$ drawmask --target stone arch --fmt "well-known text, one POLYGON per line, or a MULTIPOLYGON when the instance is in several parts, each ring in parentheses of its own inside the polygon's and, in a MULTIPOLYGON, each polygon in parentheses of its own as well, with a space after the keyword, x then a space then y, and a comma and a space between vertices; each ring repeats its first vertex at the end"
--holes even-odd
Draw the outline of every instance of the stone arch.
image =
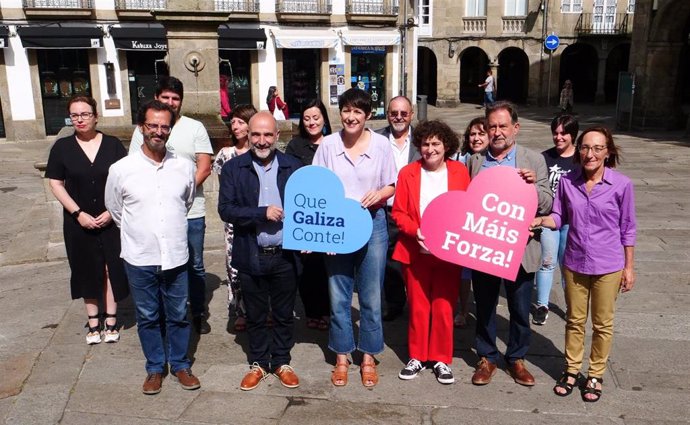
POLYGON ((490 64, 488 56, 484 50, 478 47, 473 46, 465 49, 459 54, 460 68, 460 101, 464 103, 475 103, 482 104, 484 95, 483 89, 478 87, 484 80, 486 75, 486 71, 490 64))
POLYGON ((605 101, 611 103, 616 101, 618 88, 618 78, 620 72, 628 71, 628 66, 630 54, 630 43, 622 43, 610 50, 606 60, 606 70, 604 78, 604 83, 605 101))
POLYGON ((527 98, 529 73, 529 60, 526 54, 523 50, 516 47, 508 47, 500 52, 498 56, 497 89, 497 99, 509 100, 515 103, 525 103, 527 98))
POLYGON ((429 104, 436 105, 437 95, 437 61, 435 53, 429 47, 419 46, 418 49, 417 74, 416 87, 418 95, 428 95, 427 101, 429 104))
POLYGON ((589 103, 595 101, 597 86, 598 64, 598 57, 596 49, 592 46, 588 44, 578 42, 567 47, 563 52, 560 59, 559 92, 565 80, 571 80, 573 85, 574 99, 575 103, 582 102, 589 103))

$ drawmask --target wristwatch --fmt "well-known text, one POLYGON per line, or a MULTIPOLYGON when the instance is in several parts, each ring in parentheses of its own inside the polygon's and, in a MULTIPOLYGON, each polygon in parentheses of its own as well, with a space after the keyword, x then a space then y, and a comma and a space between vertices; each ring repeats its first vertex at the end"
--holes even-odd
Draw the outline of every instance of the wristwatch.
POLYGON ((72 216, 75 220, 78 219, 78 218, 82 211, 83 210, 79 209, 71 213, 72 216))

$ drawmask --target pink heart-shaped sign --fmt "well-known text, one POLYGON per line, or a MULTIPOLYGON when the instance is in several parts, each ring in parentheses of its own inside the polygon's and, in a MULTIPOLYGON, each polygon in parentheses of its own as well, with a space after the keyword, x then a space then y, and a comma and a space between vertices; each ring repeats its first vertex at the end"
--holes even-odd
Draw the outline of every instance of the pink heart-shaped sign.
POLYGON ((421 232, 425 239, 425 244, 432 254, 443 260, 513 281, 516 278, 529 236, 529 227, 537 210, 538 198, 535 186, 527 183, 519 176, 516 168, 496 166, 482 171, 471 181, 467 191, 449 191, 435 198, 426 208, 421 221, 421 232))

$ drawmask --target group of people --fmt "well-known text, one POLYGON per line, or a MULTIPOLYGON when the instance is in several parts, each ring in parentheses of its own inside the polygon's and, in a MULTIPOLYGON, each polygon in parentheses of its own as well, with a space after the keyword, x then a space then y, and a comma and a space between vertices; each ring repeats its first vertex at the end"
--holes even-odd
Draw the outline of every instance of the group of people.
POLYGON ((116 304, 131 292, 134 300, 138 333, 146 360, 145 394, 160 393, 167 366, 185 390, 201 387, 187 355, 191 325, 199 334, 211 332, 206 317, 203 255, 204 213, 203 182, 212 171, 219 174, 218 212, 225 225, 229 310, 235 314, 234 331, 247 331, 249 370, 240 383, 241 390, 253 390, 271 373, 287 388, 299 387, 299 376, 290 364, 294 338, 294 309, 298 291, 303 301, 307 327, 329 331, 328 348, 336 354, 330 382, 337 387, 348 385, 351 363, 358 362, 362 386, 372 389, 379 381, 376 356, 384 350, 383 321, 397 318, 408 304, 408 361, 398 378, 412 380, 428 366, 441 384, 453 384, 453 327, 465 326, 470 309, 470 285, 474 294, 476 321, 475 348, 479 360, 471 380, 476 385, 488 384, 498 369, 499 353, 496 344, 496 310, 501 284, 505 288, 510 324, 506 351, 503 356, 508 374, 520 385, 534 386, 534 378, 524 365, 531 338, 530 322, 543 325, 548 315, 548 302, 555 265, 561 265, 567 305, 565 357, 567 366, 553 391, 563 397, 580 385, 584 402, 598 401, 611 342, 616 295, 634 287, 635 214, 632 182, 614 169, 620 154, 607 128, 591 127, 578 136, 578 122, 570 115, 557 116, 551 124, 554 147, 541 155, 516 143, 520 127, 516 106, 503 100, 487 105, 486 113, 469 122, 462 141, 442 120, 422 121, 412 129, 413 105, 404 95, 393 98, 387 107, 388 126, 376 132, 366 127, 373 105, 368 93, 353 87, 338 98, 342 130, 332 134, 326 107, 318 99, 306 104, 300 114, 299 135, 291 140, 284 153, 276 149, 280 133, 273 113, 238 104, 230 114, 231 146, 221 149, 212 162, 212 150, 203 124, 181 114, 183 86, 174 76, 161 78, 154 100, 140 109, 128 156, 120 141, 96 131, 98 115, 93 98, 74 97, 67 106, 76 134, 57 141, 52 148, 46 173, 56 197, 64 207, 65 243, 72 272, 72 298, 84 298, 88 319, 87 343, 117 342, 116 304), (422 214, 435 197, 450 190, 464 190, 481 171, 495 166, 510 167, 537 192, 538 210, 517 277, 511 281, 446 262, 430 254, 420 229, 422 214), (373 230, 364 246, 349 254, 299 252, 283 249, 284 193, 289 177, 305 164, 329 168, 342 182, 346 197, 357 201, 372 216, 373 230), (585 325, 590 310, 593 324, 593 340, 587 376, 582 375, 585 325), (359 311, 356 336, 351 308, 356 291, 359 311), (531 304, 536 275, 537 303, 531 304), (187 321, 187 301, 193 321, 187 321))

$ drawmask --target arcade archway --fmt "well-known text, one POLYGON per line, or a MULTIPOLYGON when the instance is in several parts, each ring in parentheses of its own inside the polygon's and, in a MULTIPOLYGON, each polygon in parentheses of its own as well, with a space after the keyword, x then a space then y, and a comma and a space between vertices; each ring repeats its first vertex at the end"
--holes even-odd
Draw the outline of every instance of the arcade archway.
POLYGON ((499 66, 498 71, 497 85, 498 99, 505 100, 509 100, 515 103, 523 103, 527 100, 528 86, 529 64, 528 58, 523 50, 514 47, 510 47, 503 50, 498 57, 499 66))
POLYGON ((460 101, 464 103, 473 103, 482 104, 484 95, 483 89, 478 87, 484 80, 486 76, 486 71, 489 66, 489 60, 487 55, 481 48, 475 47, 470 47, 460 52, 460 101))
POLYGON ((418 95, 427 95, 427 101, 429 104, 436 105, 437 93, 437 62, 436 57, 433 51, 427 47, 419 46, 418 51, 417 76, 416 86, 418 95))
POLYGON ((575 103, 589 103, 594 102, 597 88, 598 60, 598 56, 596 50, 590 45, 583 43, 576 43, 567 47, 562 53, 560 63, 559 90, 563 85, 564 81, 570 79, 573 85, 574 99, 575 103))

